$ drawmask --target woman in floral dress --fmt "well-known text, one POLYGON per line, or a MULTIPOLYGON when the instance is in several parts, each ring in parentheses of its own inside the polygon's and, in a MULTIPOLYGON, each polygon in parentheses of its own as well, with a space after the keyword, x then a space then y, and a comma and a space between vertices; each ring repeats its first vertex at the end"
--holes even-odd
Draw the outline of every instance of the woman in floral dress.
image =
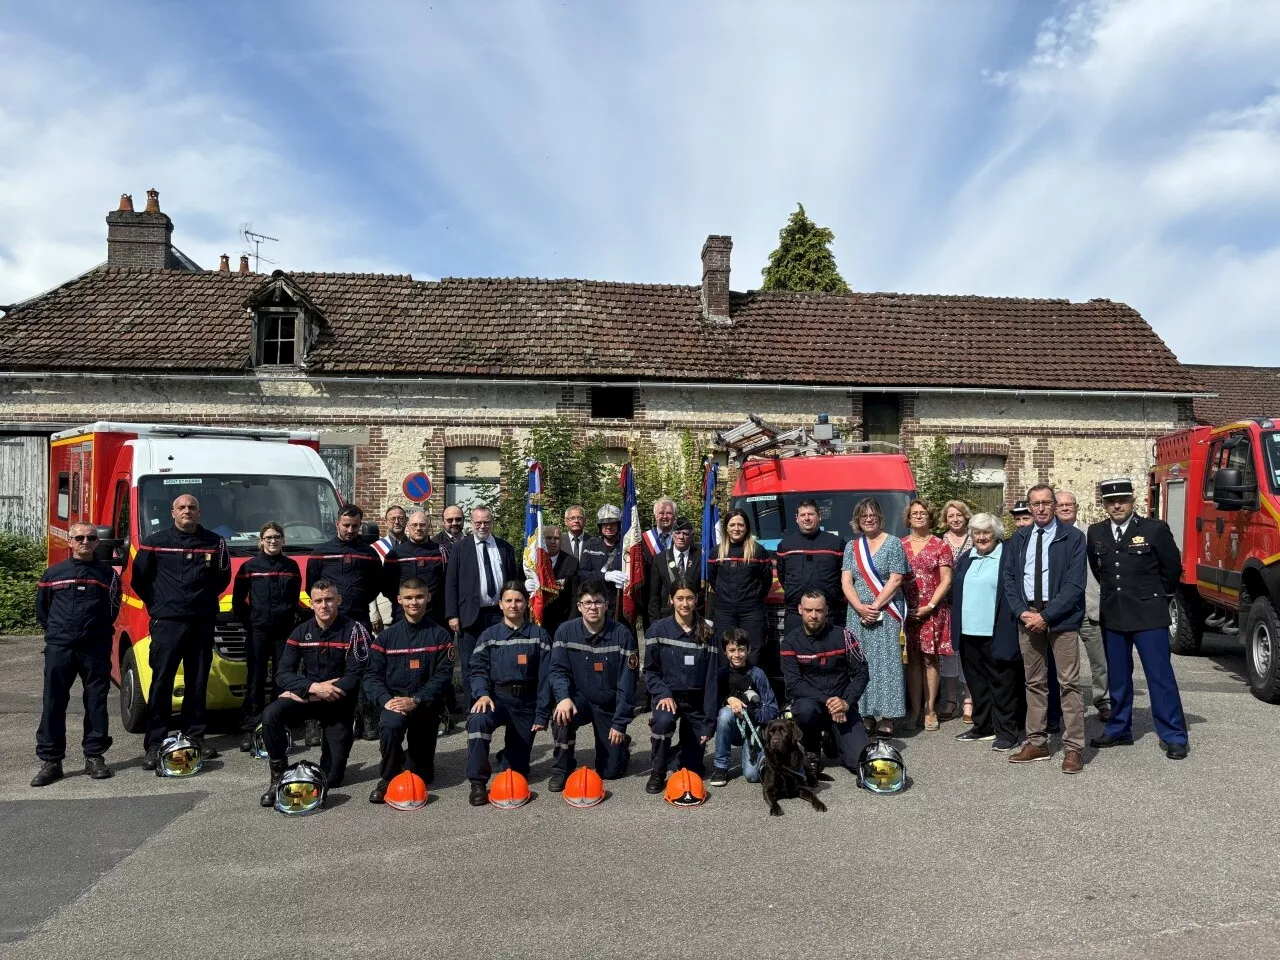
POLYGON ((940 683, 939 657, 954 655, 951 636, 949 593, 954 562, 951 547, 932 533, 935 517, 933 510, 921 500, 915 499, 908 504, 904 517, 910 533, 901 540, 912 570, 903 583, 903 593, 908 606, 906 633, 908 658, 907 688, 911 711, 907 722, 913 727, 921 706, 922 685, 925 730, 932 731, 940 729, 935 707, 940 683))
POLYGON ((848 603, 847 626, 857 636, 868 664, 869 682, 859 702, 859 711, 869 725, 874 721, 876 731, 885 737, 892 733, 894 718, 904 717, 906 710, 900 641, 901 622, 905 615, 905 606, 900 595, 901 584, 909 569, 901 541, 883 530, 883 512, 875 498, 865 498, 856 505, 852 524, 855 535, 844 551, 842 581, 843 593, 848 603))

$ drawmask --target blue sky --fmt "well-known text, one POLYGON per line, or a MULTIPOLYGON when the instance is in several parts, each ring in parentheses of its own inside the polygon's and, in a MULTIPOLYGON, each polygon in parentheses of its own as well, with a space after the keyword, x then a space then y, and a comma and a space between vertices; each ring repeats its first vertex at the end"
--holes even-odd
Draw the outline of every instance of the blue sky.
POLYGON ((932 0, 928 2, 651 2, 219 3, 0 3, 0 303, 35 294, 99 262, 105 254, 105 214, 126 191, 140 204, 152 185, 175 223, 175 242, 205 267, 243 251, 242 222, 281 240, 263 252, 287 269, 407 272, 417 276, 545 276, 697 284, 700 246, 709 232, 734 236, 732 287, 754 289, 781 226, 797 202, 835 232, 838 264, 854 289, 1122 300, 1138 308, 1184 361, 1280 365, 1280 4, 1267 0, 932 0))

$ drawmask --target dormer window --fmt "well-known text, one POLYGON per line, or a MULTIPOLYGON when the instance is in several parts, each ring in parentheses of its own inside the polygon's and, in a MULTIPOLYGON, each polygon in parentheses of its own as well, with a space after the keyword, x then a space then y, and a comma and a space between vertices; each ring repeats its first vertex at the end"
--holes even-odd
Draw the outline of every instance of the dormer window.
POLYGON ((245 300, 244 305, 251 317, 251 364, 268 372, 274 370, 286 372, 306 368, 310 351, 316 346, 326 329, 323 313, 291 277, 278 270, 273 272, 270 279, 245 300))
POLYGON ((301 323, 298 311, 290 309, 260 307, 258 313, 258 325, 259 333, 258 354, 260 366, 296 366, 301 353, 300 344, 301 323))

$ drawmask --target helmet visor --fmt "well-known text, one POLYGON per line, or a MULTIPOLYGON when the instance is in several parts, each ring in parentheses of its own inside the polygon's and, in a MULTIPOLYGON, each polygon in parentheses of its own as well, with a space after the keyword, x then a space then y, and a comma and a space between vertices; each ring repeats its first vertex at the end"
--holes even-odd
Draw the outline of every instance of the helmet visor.
POLYGON ((160 760, 160 769, 163 775, 169 777, 187 777, 196 774, 201 767, 201 758, 200 751, 192 745, 174 747, 162 753, 160 760))
POLYGON ((872 792, 884 794, 900 792, 905 787, 905 768, 903 764, 889 757, 876 757, 863 762, 861 770, 864 787, 872 792))
POLYGON ((277 791, 276 810, 289 815, 310 813, 318 809, 323 801, 323 790, 320 784, 307 780, 294 780, 281 784, 277 791))

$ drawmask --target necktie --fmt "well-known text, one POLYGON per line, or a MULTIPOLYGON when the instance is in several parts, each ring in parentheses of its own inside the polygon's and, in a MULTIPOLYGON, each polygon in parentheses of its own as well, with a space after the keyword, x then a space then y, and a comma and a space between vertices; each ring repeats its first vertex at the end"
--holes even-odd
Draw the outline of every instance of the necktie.
POLYGON ((1041 606, 1044 601, 1043 576, 1044 572, 1043 544, 1044 528, 1038 528, 1036 538, 1034 570, 1033 602, 1041 606))
POLYGON ((677 568, 678 579, 684 579, 686 571, 686 555, 682 553, 679 557, 677 568))
POLYGON ((670 548, 670 535, 667 533, 661 533, 660 536, 661 545, 664 550, 670 548))
POLYGON ((1121 540, 1123 534, 1120 526, 1116 525, 1113 528, 1114 538, 1117 543, 1121 540))
POLYGON ((571 550, 575 558, 576 559, 580 559, 580 536, 575 536, 571 538, 571 550))
POLYGON ((497 586, 496 579, 489 550, 489 543, 487 539, 481 542, 481 548, 484 561, 486 588, 485 598, 491 600, 497 597, 497 586))

